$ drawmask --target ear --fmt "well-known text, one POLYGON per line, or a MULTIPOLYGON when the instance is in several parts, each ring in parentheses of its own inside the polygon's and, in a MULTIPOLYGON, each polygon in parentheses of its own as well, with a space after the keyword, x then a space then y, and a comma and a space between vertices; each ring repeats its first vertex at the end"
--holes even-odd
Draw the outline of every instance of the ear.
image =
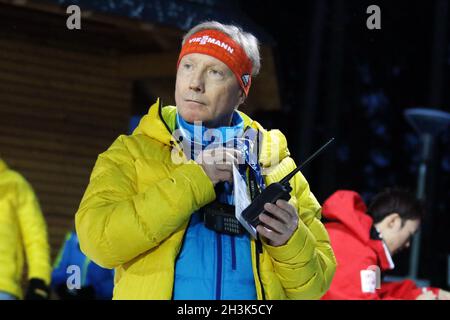
POLYGON ((392 213, 385 217, 387 223, 386 223, 387 225, 390 229, 399 230, 402 228, 402 220, 399 214, 397 213, 392 213))
POLYGON ((237 110, 239 106, 243 104, 245 101, 247 97, 246 96, 243 90, 242 89, 239 91, 238 102, 238 103, 235 109, 237 110))

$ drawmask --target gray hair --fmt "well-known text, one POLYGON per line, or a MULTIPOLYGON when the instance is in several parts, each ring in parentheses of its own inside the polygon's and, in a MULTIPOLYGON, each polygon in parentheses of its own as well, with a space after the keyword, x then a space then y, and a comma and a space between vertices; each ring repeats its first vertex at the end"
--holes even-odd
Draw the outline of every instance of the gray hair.
POLYGON ((197 25, 190 29, 184 37, 183 36, 182 45, 184 45, 185 41, 192 35, 200 31, 207 29, 211 29, 220 31, 224 33, 234 40, 237 44, 241 46, 252 63, 252 76, 255 76, 259 73, 261 65, 261 61, 259 49, 259 43, 256 37, 250 33, 243 31, 240 27, 233 25, 226 25, 216 21, 207 21, 197 25))

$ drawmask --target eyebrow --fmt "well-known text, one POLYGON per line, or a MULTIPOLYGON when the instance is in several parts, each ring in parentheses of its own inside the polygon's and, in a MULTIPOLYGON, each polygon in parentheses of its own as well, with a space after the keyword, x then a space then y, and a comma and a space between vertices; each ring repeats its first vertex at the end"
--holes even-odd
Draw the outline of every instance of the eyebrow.
MULTIPOLYGON (((206 67, 218 67, 222 70, 225 71, 230 68, 225 68, 228 66, 220 64, 219 62, 212 61, 210 62, 204 63, 206 67)), ((198 61, 196 61, 197 59, 190 57, 186 57, 184 62, 188 61, 189 62, 198 64, 198 61)))

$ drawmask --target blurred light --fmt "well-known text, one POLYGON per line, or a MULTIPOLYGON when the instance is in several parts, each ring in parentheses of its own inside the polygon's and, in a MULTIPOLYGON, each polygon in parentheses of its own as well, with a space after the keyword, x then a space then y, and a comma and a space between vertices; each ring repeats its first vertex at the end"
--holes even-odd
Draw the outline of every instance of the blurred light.
POLYGON ((440 110, 433 109, 419 108, 414 108, 405 110, 404 114, 407 120, 410 124, 417 132, 419 134, 424 134, 426 133, 435 136, 445 130, 448 125, 450 125, 450 113, 444 112, 440 110))

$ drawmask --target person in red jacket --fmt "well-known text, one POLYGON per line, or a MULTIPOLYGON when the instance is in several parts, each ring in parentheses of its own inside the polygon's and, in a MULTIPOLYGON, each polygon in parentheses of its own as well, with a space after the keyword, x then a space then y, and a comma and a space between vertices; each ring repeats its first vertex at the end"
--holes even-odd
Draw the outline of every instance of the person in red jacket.
POLYGON ((338 264, 337 269, 329 290, 321 299, 327 300, 358 299, 405 299, 409 300, 418 299, 441 299, 446 300, 450 299, 450 292, 435 288, 420 288, 411 280, 387 283, 381 281, 380 273, 394 268, 394 263, 391 257, 403 249, 408 248, 410 244, 410 239, 417 230, 424 213, 423 205, 408 192, 398 189, 388 189, 375 196, 368 208, 359 194, 353 191, 339 190, 329 197, 324 203, 322 213, 327 222, 325 226, 329 234, 331 242, 338 264))

